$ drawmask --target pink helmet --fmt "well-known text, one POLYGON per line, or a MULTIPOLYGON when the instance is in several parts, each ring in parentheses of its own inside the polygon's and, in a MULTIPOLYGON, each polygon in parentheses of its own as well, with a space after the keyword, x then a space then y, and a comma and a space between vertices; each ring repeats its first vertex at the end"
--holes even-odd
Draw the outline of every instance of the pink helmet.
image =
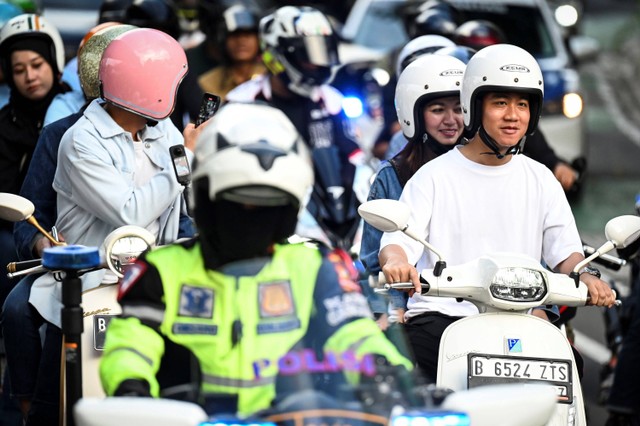
POLYGON ((99 70, 102 97, 113 104, 152 120, 160 120, 169 116, 174 109, 178 87, 188 70, 186 55, 180 44, 172 37, 161 31, 148 28, 140 28, 125 32, 111 41, 103 53, 99 70))

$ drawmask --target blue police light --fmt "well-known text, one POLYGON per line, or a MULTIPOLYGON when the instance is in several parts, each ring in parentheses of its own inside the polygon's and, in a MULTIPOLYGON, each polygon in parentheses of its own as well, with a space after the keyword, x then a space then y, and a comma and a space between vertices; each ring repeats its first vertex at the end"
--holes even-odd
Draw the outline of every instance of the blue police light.
POLYGON ((343 109, 348 118, 356 118, 362 115, 364 110, 362 101, 358 97, 354 96, 345 96, 342 103, 343 109))
POLYGON ((276 426, 275 423, 267 421, 262 421, 254 419, 223 418, 216 418, 199 424, 202 426, 276 426))
POLYGON ((424 412, 408 412, 401 415, 395 416, 391 419, 390 426, 471 426, 471 421, 468 415, 459 412, 445 411, 426 411, 424 412))

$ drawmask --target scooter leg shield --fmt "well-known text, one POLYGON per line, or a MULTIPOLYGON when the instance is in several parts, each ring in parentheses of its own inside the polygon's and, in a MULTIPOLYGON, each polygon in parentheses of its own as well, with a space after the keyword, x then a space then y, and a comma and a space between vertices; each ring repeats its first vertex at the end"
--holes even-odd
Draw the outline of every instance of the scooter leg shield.
POLYGON ((586 425, 583 397, 575 359, 569 342, 559 329, 549 322, 530 315, 499 312, 474 315, 458 320, 447 328, 443 334, 439 350, 437 385, 455 390, 461 390, 491 384, 520 383, 541 383, 550 385, 556 388, 558 395, 558 401, 555 419, 560 418, 566 426, 568 417, 576 416, 576 425, 586 425))

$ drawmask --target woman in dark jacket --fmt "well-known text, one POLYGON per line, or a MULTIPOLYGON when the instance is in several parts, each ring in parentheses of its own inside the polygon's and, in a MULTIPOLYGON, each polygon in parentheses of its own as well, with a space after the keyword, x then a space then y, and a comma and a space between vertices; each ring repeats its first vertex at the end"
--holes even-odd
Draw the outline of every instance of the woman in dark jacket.
MULTIPOLYGON (((43 18, 33 14, 22 14, 11 19, 0 30, 0 65, 10 88, 10 102, 0 110, 0 177, 0 192, 19 193, 39 135, 47 108, 56 94, 70 90, 61 81, 61 72, 64 65, 64 53, 62 40, 57 30, 43 18)), ((2 267, 17 257, 12 234, 13 224, 0 220, 0 263, 2 267)), ((8 282, 4 273, 0 273, 0 292, 1 302, 8 291, 8 282)))
MULTIPOLYGON (((10 89, 10 101, 0 111, 0 192, 19 193, 37 141, 47 109, 55 95, 70 89, 61 82, 61 72, 64 66, 64 52, 62 40, 57 30, 43 18, 33 14, 22 14, 11 19, 0 30, 0 65, 10 89)), ((13 223, 0 220, 0 268, 4 268, 7 263, 18 260, 13 236, 13 223)), ((0 275, 0 307, 15 282, 11 282, 3 271, 0 275)))

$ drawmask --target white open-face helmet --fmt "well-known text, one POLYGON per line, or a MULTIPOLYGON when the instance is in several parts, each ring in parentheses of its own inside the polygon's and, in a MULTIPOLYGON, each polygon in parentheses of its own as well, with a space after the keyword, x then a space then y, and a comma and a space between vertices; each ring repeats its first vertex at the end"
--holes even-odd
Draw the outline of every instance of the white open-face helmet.
POLYGON ((437 50, 444 47, 451 47, 455 46, 455 43, 446 37, 439 35, 431 34, 419 36, 409 41, 401 50, 396 60, 396 66, 395 68, 396 76, 399 76, 404 69, 413 61, 422 55, 435 52, 437 50))
MULTIPOLYGON (((231 103, 223 106, 199 136, 196 147, 193 175, 194 186, 198 186, 204 178, 208 186, 209 198, 212 202, 223 198, 231 201, 261 206, 304 205, 313 182, 313 169, 308 148, 289 119, 280 110, 263 103, 231 103)), ((197 209, 197 202, 192 199, 192 208, 197 209)))
POLYGON ((524 49, 510 44, 496 44, 481 49, 469 60, 463 78, 461 92, 461 103, 463 112, 466 136, 471 137, 478 131, 482 122, 482 95, 488 92, 510 92, 525 93, 529 95, 530 113, 530 121, 525 135, 530 135, 536 130, 541 113, 543 98, 543 78, 541 70, 535 58, 524 49))
POLYGON ((265 64, 272 74, 285 76, 289 89, 303 96, 308 96, 314 88, 330 81, 333 74, 333 67, 339 64, 337 44, 337 38, 329 21, 325 15, 317 9, 307 6, 282 6, 273 13, 261 19, 259 25, 259 35, 265 64))
MULTIPOLYGON (((6 52, 13 43, 24 39, 33 38, 42 39, 48 43, 50 51, 50 56, 54 62, 52 66, 54 69, 54 74, 61 73, 65 65, 65 54, 63 41, 58 30, 45 18, 36 14, 29 13, 25 13, 12 18, 5 23, 0 31, 0 55, 6 56, 6 52)), ((4 72, 8 74, 8 64, 3 59, 3 66, 4 72)))
POLYGON ((411 141, 421 138, 426 131, 423 110, 427 103, 438 98, 454 96, 460 96, 460 92, 463 74, 465 69, 465 64, 457 58, 451 56, 428 54, 418 58, 407 66, 399 76, 395 94, 395 103, 398 119, 405 137, 411 141))

